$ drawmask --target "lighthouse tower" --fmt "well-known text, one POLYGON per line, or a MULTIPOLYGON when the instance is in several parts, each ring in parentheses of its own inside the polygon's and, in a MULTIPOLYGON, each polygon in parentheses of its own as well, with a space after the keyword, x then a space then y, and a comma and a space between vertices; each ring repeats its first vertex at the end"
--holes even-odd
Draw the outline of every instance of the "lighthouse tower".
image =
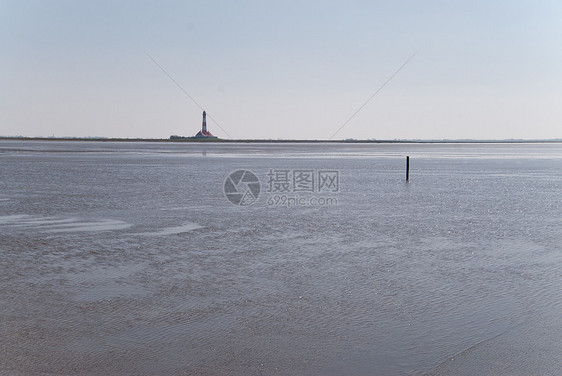
POLYGON ((206 117, 206 113, 207 112, 203 111, 202 126, 202 134, 206 135, 207 133, 206 117))
POLYGON ((216 139, 217 137, 207 130, 206 117, 206 113, 207 112, 203 111, 202 118, 202 126, 201 131, 198 132, 195 136, 195 138, 214 138, 216 139))

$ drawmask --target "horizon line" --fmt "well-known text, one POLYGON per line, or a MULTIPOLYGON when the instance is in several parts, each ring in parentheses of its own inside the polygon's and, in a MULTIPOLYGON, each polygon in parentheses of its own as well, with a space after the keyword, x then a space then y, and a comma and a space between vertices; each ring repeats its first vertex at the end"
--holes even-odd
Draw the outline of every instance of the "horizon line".
POLYGON ((174 136, 178 138, 149 138, 135 137, 131 138, 119 137, 89 136, 82 137, 70 136, 63 136, 59 137, 51 136, 0 136, 0 140, 59 141, 95 141, 118 142, 172 142, 176 143, 187 142, 207 142, 226 143, 238 142, 291 143, 289 142, 304 143, 308 142, 313 143, 553 143, 562 142, 562 138, 536 139, 511 138, 509 139, 474 139, 470 138, 448 139, 373 139, 352 139, 352 138, 336 140, 330 139, 227 139, 215 138, 211 139, 177 136, 174 136))

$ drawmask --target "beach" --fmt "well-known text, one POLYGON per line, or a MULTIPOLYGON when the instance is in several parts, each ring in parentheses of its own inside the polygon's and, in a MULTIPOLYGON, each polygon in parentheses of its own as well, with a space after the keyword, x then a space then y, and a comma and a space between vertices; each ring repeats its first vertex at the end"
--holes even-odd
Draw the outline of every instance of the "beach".
POLYGON ((170 143, 1 140, 0 151, 0 373, 10 375, 160 375, 561 375, 562 259, 562 143, 473 144, 170 143), (410 179, 405 181, 405 157, 410 156, 410 179))

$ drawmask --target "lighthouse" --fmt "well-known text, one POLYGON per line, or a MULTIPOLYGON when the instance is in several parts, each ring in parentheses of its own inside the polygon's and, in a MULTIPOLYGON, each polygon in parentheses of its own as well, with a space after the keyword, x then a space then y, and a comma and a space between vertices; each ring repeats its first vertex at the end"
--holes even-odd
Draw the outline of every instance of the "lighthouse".
POLYGON ((217 137, 207 130, 206 117, 206 113, 207 112, 203 111, 202 118, 202 124, 201 131, 200 131, 193 137, 198 138, 211 138, 216 139, 217 137))
POLYGON ((207 112, 203 111, 202 118, 202 134, 206 135, 207 133, 206 117, 206 113, 207 112))

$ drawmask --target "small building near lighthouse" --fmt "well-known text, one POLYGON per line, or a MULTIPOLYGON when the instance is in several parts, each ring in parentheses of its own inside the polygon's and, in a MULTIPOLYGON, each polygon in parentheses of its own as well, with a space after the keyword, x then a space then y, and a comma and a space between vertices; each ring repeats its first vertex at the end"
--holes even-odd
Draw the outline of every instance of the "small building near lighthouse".
POLYGON ((203 111, 202 118, 202 129, 193 137, 196 138, 212 138, 216 139, 217 137, 213 135, 210 131, 207 130, 206 117, 206 113, 207 112, 203 111))

